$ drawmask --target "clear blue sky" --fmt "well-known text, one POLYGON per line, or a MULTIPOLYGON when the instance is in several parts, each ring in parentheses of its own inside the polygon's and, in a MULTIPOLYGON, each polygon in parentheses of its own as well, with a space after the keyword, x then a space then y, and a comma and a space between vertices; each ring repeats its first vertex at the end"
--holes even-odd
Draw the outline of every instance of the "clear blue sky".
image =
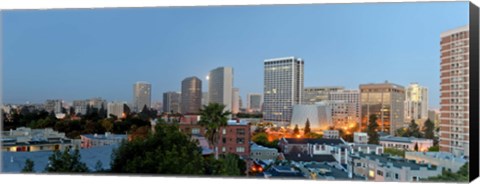
POLYGON ((239 88, 245 103, 247 93, 263 93, 263 60, 276 57, 295 56, 305 59, 305 87, 334 85, 354 89, 363 83, 390 81, 405 86, 414 81, 429 88, 431 107, 439 107, 440 32, 468 24, 468 2, 446 2, 440 3, 341 4, 273 6, 197 7, 68 10, 8 11, 3 13, 4 62, 3 67, 4 103, 42 103, 47 99, 59 98, 69 101, 94 97, 102 97, 108 100, 132 101, 132 85, 137 81, 147 81, 152 83, 152 97, 154 101, 161 100, 163 91, 180 91, 180 81, 189 76, 196 76, 203 79, 203 91, 207 91, 205 76, 213 69, 219 66, 230 66, 234 68, 234 85, 239 88))

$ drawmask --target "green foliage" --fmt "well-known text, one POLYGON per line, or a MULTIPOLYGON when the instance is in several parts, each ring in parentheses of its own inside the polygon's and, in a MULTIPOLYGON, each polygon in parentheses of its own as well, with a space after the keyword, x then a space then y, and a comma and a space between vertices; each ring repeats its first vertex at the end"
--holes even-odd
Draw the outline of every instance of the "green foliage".
POLYGON ((414 150, 418 152, 419 149, 418 144, 417 142, 414 147, 414 150))
POLYGON ((57 151, 54 152, 49 158, 49 163, 46 167, 44 171, 46 172, 63 173, 89 172, 89 170, 86 165, 86 164, 80 161, 81 155, 80 157, 79 150, 75 149, 72 154, 70 150, 71 149, 66 148, 63 152, 57 151))
POLYGON ((392 148, 385 148, 384 151, 384 153, 392 155, 397 156, 404 158, 405 158, 405 150, 401 150, 392 148))
POLYGON ((138 139, 128 142, 124 142, 116 149, 112 155, 111 170, 114 173, 131 173, 154 174, 197 175, 205 174, 204 164, 204 160, 201 153, 201 149, 197 146, 198 142, 193 142, 190 136, 182 133, 176 125, 158 124, 155 128, 155 133, 151 134, 151 133, 144 139, 138 139))
POLYGON ((313 132, 309 132, 311 133, 305 134, 305 138, 313 138, 317 139, 318 138, 322 138, 323 136, 319 134, 313 132))
POLYGON ((421 138, 423 137, 422 133, 421 133, 417 123, 416 124, 415 120, 412 120, 407 129, 404 135, 402 136, 407 137, 412 137, 421 138))
POLYGON ((236 116, 238 118, 262 118, 263 116, 263 114, 259 113, 255 114, 247 113, 237 113, 236 116))
POLYGON ((297 123, 294 128, 293 133, 295 135, 299 135, 300 133, 299 128, 297 123))
POLYGON ((433 146, 428 149, 429 152, 439 152, 440 148, 439 150, 439 145, 435 145, 437 146, 433 146))
POLYGON ((372 114, 369 118, 369 123, 367 127, 367 134, 369 138, 368 143, 371 144, 379 144, 379 135, 377 131, 378 126, 377 121, 377 116, 372 114))
POLYGON ((25 164, 25 165, 21 171, 23 173, 35 172, 34 169, 34 162, 32 160, 28 159, 26 159, 25 164))
POLYGON ((200 120, 198 124, 206 129, 206 135, 205 135, 210 144, 213 145, 215 152, 215 158, 218 158, 218 149, 215 149, 218 141, 219 128, 227 125, 228 117, 231 113, 228 111, 224 111, 225 105, 216 103, 211 103, 207 105, 202 106, 204 107, 200 110, 200 120))
POLYGON ((103 172, 104 171, 102 162, 99 160, 98 160, 95 165, 95 172, 103 172))
POLYGON ((423 130, 424 134, 424 137, 427 139, 434 139, 435 137, 434 135, 435 127, 434 123, 429 119, 427 119, 424 124, 423 130))
POLYGON ((250 139, 254 142, 259 145, 271 148, 275 148, 278 149, 278 140, 268 141, 268 135, 265 133, 257 133, 250 139))
POLYGON ((304 130, 304 135, 306 135, 310 133, 311 132, 309 119, 307 117, 307 119, 304 130))
POLYGON ((448 171, 444 170, 441 175, 435 177, 431 177, 427 179, 423 180, 425 181, 442 182, 468 182, 469 180, 469 165, 468 163, 464 165, 463 165, 457 173, 455 173, 448 171))

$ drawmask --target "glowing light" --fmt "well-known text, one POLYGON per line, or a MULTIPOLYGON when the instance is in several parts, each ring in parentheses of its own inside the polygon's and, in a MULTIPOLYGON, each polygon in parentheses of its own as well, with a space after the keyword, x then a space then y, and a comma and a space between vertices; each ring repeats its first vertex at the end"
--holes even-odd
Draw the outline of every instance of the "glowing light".
POLYGON ((300 135, 296 135, 297 138, 300 138, 302 136, 300 135))
POLYGON ((209 75, 207 75, 206 78, 206 80, 209 80, 209 75))

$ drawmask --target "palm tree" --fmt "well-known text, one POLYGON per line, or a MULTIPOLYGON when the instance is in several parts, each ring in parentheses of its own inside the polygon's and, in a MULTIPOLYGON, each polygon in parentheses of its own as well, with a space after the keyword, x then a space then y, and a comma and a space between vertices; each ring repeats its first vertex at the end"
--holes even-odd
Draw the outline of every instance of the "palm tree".
POLYGON ((219 137, 219 128, 227 125, 228 117, 228 116, 232 113, 228 111, 224 111, 225 105, 216 103, 211 103, 207 105, 204 105, 202 109, 200 111, 200 120, 198 124, 206 129, 206 135, 207 139, 209 142, 213 147, 215 151, 215 158, 218 159, 218 151, 217 144, 219 137))

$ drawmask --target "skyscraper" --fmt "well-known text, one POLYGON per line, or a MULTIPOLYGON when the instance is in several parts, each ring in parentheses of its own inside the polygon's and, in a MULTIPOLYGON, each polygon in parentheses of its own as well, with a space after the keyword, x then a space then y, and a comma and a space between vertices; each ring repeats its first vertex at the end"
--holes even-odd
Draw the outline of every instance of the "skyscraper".
POLYGON ((208 92, 202 92, 202 100, 201 104, 202 106, 207 105, 208 105, 209 101, 208 98, 208 92))
POLYGON ((240 110, 240 95, 239 88, 233 88, 232 93, 232 112, 233 114, 237 114, 240 110))
POLYGON ((184 114, 198 114, 201 107, 202 91, 202 83, 200 79, 196 77, 187 77, 189 78, 185 78, 182 82, 181 104, 181 112, 184 114))
POLYGON ((262 106, 262 100, 263 102, 262 94, 251 93, 247 95, 247 112, 261 112, 262 106))
POLYGON ((378 130, 394 135, 395 131, 400 128, 403 128, 405 124, 404 119, 404 111, 405 91, 404 87, 396 84, 386 82, 385 83, 369 84, 364 84, 360 85, 361 116, 361 129, 366 131, 369 121, 370 115, 376 115, 377 119, 377 124, 379 125, 378 130))
POLYGON ((291 120, 293 105, 302 104, 304 83, 304 62, 302 59, 294 57, 286 57, 284 58, 280 58, 268 59, 264 61, 264 104, 263 102, 264 113, 263 117, 265 121, 270 121, 282 125, 287 125, 291 120))
POLYGON ((135 112, 139 112, 143 110, 144 106, 145 106, 148 108, 152 107, 151 106, 151 84, 147 82, 136 82, 133 86, 133 111, 135 112))
POLYGON ((116 118, 123 118, 127 115, 125 114, 124 113, 124 105, 127 103, 125 102, 109 102, 107 106, 107 117, 110 117, 110 115, 114 115, 118 117, 116 118))
POLYGON ((469 57, 469 26, 468 25, 457 28, 441 33, 441 62, 440 77, 441 81, 440 112, 440 151, 450 152, 456 155, 468 155, 469 143, 469 57))
POLYGON ((335 91, 329 91, 328 97, 327 104, 331 105, 332 113, 332 120, 334 125, 349 126, 354 126, 356 123, 360 128, 360 92, 357 90, 339 90, 335 91))
POLYGON ((321 102, 329 99, 329 93, 339 91, 344 89, 344 87, 338 86, 324 86, 322 87, 308 87, 304 88, 303 95, 303 103, 306 104, 314 104, 317 102, 321 102))
POLYGON ((210 72, 208 76, 209 85, 208 89, 209 103, 216 103, 225 105, 225 111, 229 111, 232 112, 232 108, 233 82, 233 68, 229 67, 218 67, 210 72))
POLYGON ((409 122, 412 120, 416 120, 414 121, 420 120, 420 122, 417 122, 423 125, 423 123, 428 117, 428 89, 425 87, 421 86, 417 83, 412 83, 406 88, 405 97, 405 121, 409 122))
POLYGON ((181 94, 177 92, 167 92, 163 93, 163 111, 169 113, 180 113, 181 109, 181 94))

